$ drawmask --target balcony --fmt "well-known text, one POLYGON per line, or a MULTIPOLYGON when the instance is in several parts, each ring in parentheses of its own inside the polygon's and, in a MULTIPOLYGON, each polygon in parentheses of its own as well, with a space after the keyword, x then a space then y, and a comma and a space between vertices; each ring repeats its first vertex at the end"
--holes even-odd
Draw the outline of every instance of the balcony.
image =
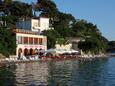
POLYGON ((20 29, 14 29, 13 31, 16 33, 23 33, 28 34, 39 35, 41 33, 37 32, 28 30, 20 29))

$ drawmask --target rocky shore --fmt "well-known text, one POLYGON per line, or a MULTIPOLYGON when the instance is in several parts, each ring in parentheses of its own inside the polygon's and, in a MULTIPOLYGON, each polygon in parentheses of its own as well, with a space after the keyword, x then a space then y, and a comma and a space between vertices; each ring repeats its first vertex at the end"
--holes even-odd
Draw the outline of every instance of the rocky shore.
POLYGON ((3 55, 0 55, 1 56, 4 58, 2 59, 0 59, 0 67, 2 67, 7 64, 15 63, 19 63, 32 62, 43 61, 41 62, 50 61, 58 61, 71 60, 73 59, 81 61, 94 61, 92 60, 103 58, 107 58, 107 56, 105 55, 70 55, 56 56, 51 56, 45 57, 47 56, 40 57, 37 59, 36 59, 32 57, 30 58, 32 59, 23 59, 19 60, 15 58, 10 58, 12 57, 8 58, 4 57, 3 55))
POLYGON ((0 53, 0 59, 6 58, 4 55, 0 53))

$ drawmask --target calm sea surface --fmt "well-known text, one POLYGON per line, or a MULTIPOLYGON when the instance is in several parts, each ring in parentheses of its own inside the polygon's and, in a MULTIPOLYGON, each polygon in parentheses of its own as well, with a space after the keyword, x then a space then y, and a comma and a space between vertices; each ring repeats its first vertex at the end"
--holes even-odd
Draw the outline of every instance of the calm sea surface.
POLYGON ((13 64, 8 67, 2 68, 0 68, 0 86, 115 86, 115 57, 110 57, 112 58, 104 59, 100 59, 93 61, 86 61, 70 60, 60 61, 42 62, 24 63, 17 64, 13 64))

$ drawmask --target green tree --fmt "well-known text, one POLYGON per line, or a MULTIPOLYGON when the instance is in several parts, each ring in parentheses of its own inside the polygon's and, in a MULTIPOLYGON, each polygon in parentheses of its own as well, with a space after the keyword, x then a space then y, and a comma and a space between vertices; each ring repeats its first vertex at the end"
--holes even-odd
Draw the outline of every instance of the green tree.
POLYGON ((32 17, 33 16, 32 13, 32 6, 26 3, 23 3, 18 1, 14 1, 11 6, 11 7, 10 11, 12 16, 23 17, 32 17))
POLYGON ((84 52, 88 53, 89 51, 93 53, 100 53, 101 51, 103 54, 106 50, 108 46, 107 45, 108 42, 107 39, 102 36, 99 30, 96 25, 95 25, 91 23, 86 22, 88 21, 81 20, 77 22, 76 23, 73 27, 73 31, 76 33, 73 35, 79 36, 85 39, 85 41, 81 41, 78 45, 78 47, 84 51, 84 52))
POLYGON ((58 13, 58 10, 55 3, 53 1, 49 0, 38 0, 35 6, 35 10, 37 11, 41 11, 41 16, 43 16, 55 19, 58 13))
POLYGON ((10 14, 10 11, 9 11, 11 7, 12 3, 12 0, 2 0, 4 1, 0 1, 0 11, 2 11, 6 14, 8 14, 6 15, 10 14))
POLYGON ((16 45, 16 40, 15 35, 12 31, 12 30, 5 28, 0 28, 0 53, 1 53, 7 56, 11 54, 14 54, 15 53, 16 45))
POLYGON ((2 19, 4 22, 4 27, 12 28, 16 23, 16 21, 19 19, 17 17, 10 15, 6 16, 3 16, 2 19), (8 25, 5 25, 6 24, 8 25))
POLYGON ((66 37, 71 37, 72 33, 71 35, 72 31, 72 25, 75 21, 75 19, 71 14, 67 14, 59 12, 58 17, 58 21, 54 21, 53 24, 54 29, 59 33, 60 33, 61 36, 66 37))
POLYGON ((57 38, 60 38, 61 37, 59 33, 55 30, 54 30, 50 29, 52 30, 43 31, 43 35, 47 36, 47 40, 48 38, 47 42, 48 44, 47 43, 48 48, 54 48, 56 43, 57 38))
POLYGON ((110 48, 114 47, 112 48, 114 48, 115 46, 115 41, 109 41, 109 43, 108 43, 110 48))
POLYGON ((59 46, 64 45, 68 44, 68 40, 64 38, 57 38, 56 41, 57 44, 59 44, 61 45, 59 46))

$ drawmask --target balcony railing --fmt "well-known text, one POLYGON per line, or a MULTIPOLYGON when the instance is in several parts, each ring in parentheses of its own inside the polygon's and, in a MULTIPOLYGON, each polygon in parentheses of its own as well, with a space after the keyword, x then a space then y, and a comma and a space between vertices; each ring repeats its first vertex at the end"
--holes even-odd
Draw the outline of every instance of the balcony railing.
POLYGON ((14 29, 13 31, 17 33, 24 33, 28 34, 39 35, 40 34, 39 31, 37 32, 32 31, 28 30, 20 29, 14 29))

